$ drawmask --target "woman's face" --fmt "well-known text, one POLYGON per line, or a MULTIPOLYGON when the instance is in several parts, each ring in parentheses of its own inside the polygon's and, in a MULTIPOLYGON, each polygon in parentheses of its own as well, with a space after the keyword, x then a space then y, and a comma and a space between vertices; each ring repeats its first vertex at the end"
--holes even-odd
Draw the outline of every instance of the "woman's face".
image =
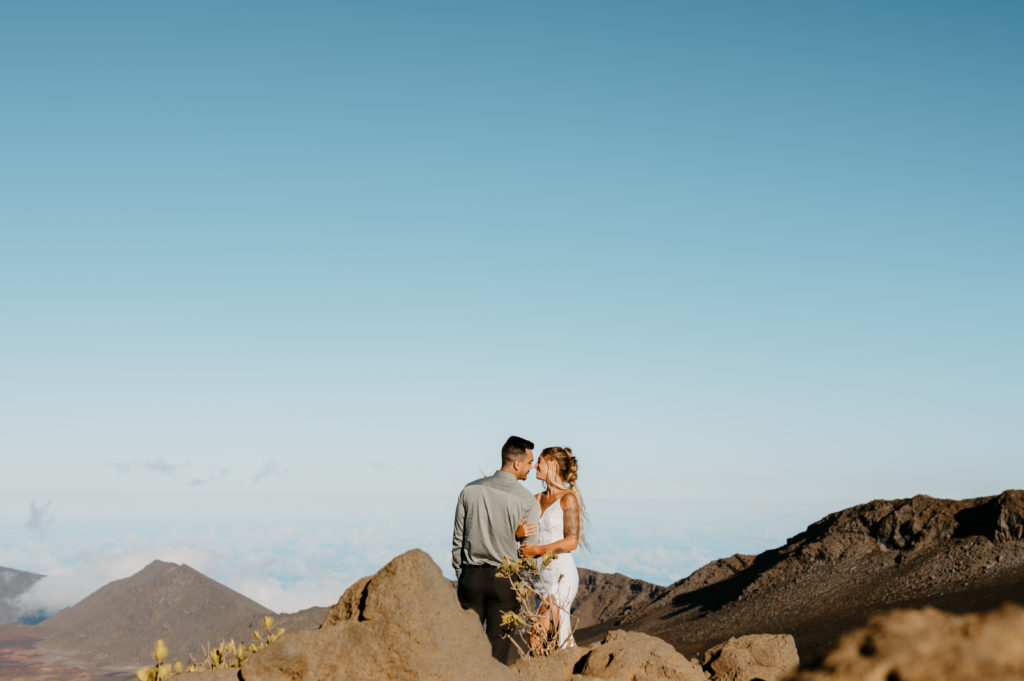
POLYGON ((548 462, 546 458, 542 457, 538 459, 536 467, 536 476, 537 480, 548 481, 548 462))

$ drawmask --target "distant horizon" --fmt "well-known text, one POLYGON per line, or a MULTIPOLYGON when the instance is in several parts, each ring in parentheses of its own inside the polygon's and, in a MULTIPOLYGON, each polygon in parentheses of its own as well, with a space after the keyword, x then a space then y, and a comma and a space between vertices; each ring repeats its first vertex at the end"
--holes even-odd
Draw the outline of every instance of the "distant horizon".
MULTIPOLYGON (((361 578, 373 574, 391 560, 402 553, 414 549, 425 550, 438 565, 449 580, 455 577, 445 560, 451 555, 446 551, 441 553, 441 560, 429 549, 422 546, 410 546, 397 552, 339 588, 334 596, 322 602, 306 602, 283 609, 269 605, 254 595, 231 584, 230 579, 224 579, 215 574, 210 574, 184 561, 175 560, 159 556, 153 557, 140 566, 96 586, 75 600, 55 609, 41 605, 48 599, 37 591, 48 592, 47 575, 23 570, 12 566, 0 565, 0 569, 7 569, 38 576, 42 578, 23 595, 9 602, 13 605, 23 604, 23 611, 30 616, 43 611, 45 616, 30 624, 35 624, 52 616, 61 610, 75 605, 105 586, 135 575, 155 563, 168 564, 187 567, 256 602, 277 614, 290 614, 312 607, 328 607, 336 603, 346 589, 361 578)), ((619 573, 631 578, 662 586, 669 586, 690 576, 702 567, 714 562, 737 554, 756 555, 782 547, 791 539, 805 531, 808 527, 833 514, 879 500, 871 499, 857 504, 834 509, 804 526, 789 533, 786 538, 776 545, 767 546, 753 553, 738 551, 712 557, 672 579, 657 581, 619 570, 604 570, 592 567, 586 561, 591 554, 586 551, 581 551, 577 561, 579 567, 607 574, 619 573)), ((1009 488, 993 494, 954 500, 963 500, 971 498, 993 498, 1017 488, 1009 488)), ((887 500, 908 499, 930 495, 915 494, 892 498, 887 500)), ((65 596, 69 592, 66 587, 57 591, 65 596)), ((144 559, 140 556, 136 556, 140 560, 144 559)))

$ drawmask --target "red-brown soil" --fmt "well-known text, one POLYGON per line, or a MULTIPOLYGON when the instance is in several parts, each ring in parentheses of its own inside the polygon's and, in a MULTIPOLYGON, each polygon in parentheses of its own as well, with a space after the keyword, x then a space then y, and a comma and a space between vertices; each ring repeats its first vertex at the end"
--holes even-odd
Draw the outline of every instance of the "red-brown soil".
POLYGON ((19 625, 0 625, 0 681, 95 681, 122 681, 133 676, 133 671, 126 668, 115 668, 95 669, 78 666, 61 654, 36 647, 41 635, 31 627, 19 625))

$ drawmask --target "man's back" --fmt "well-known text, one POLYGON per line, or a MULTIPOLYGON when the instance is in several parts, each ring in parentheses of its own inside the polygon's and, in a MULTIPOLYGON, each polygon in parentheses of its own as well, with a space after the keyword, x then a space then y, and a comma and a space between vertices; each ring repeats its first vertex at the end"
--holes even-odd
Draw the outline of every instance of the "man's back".
POLYGON ((524 518, 532 522, 539 521, 539 508, 535 499, 516 479, 512 474, 499 470, 494 475, 471 482, 462 490, 457 507, 455 534, 453 540, 453 565, 458 574, 464 565, 499 565, 504 557, 515 558, 518 554, 518 543, 515 537, 515 529, 524 518))
POLYGON ((492 657, 511 664, 513 653, 509 628, 504 622, 504 613, 519 610, 517 595, 508 579, 497 576, 497 567, 505 557, 516 558, 519 554, 516 530, 523 518, 535 525, 523 531, 534 531, 540 515, 538 501, 517 481, 525 479, 533 467, 533 443, 518 436, 511 436, 502 447, 502 467, 494 475, 471 482, 461 492, 456 508, 452 555, 453 566, 458 577, 457 592, 460 604, 476 613, 485 629, 492 648, 492 657))

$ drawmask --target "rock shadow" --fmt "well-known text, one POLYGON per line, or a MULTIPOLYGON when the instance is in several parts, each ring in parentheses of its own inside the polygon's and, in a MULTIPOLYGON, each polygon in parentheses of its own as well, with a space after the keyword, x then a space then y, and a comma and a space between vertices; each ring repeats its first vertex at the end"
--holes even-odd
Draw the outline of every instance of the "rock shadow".
POLYGON ((661 617, 661 619, 668 619, 690 610, 697 609, 706 612, 716 611, 725 605, 738 599, 744 590, 764 573, 782 561, 785 557, 781 551, 770 551, 758 555, 750 566, 725 579, 695 590, 674 596, 671 600, 673 611, 661 617))

